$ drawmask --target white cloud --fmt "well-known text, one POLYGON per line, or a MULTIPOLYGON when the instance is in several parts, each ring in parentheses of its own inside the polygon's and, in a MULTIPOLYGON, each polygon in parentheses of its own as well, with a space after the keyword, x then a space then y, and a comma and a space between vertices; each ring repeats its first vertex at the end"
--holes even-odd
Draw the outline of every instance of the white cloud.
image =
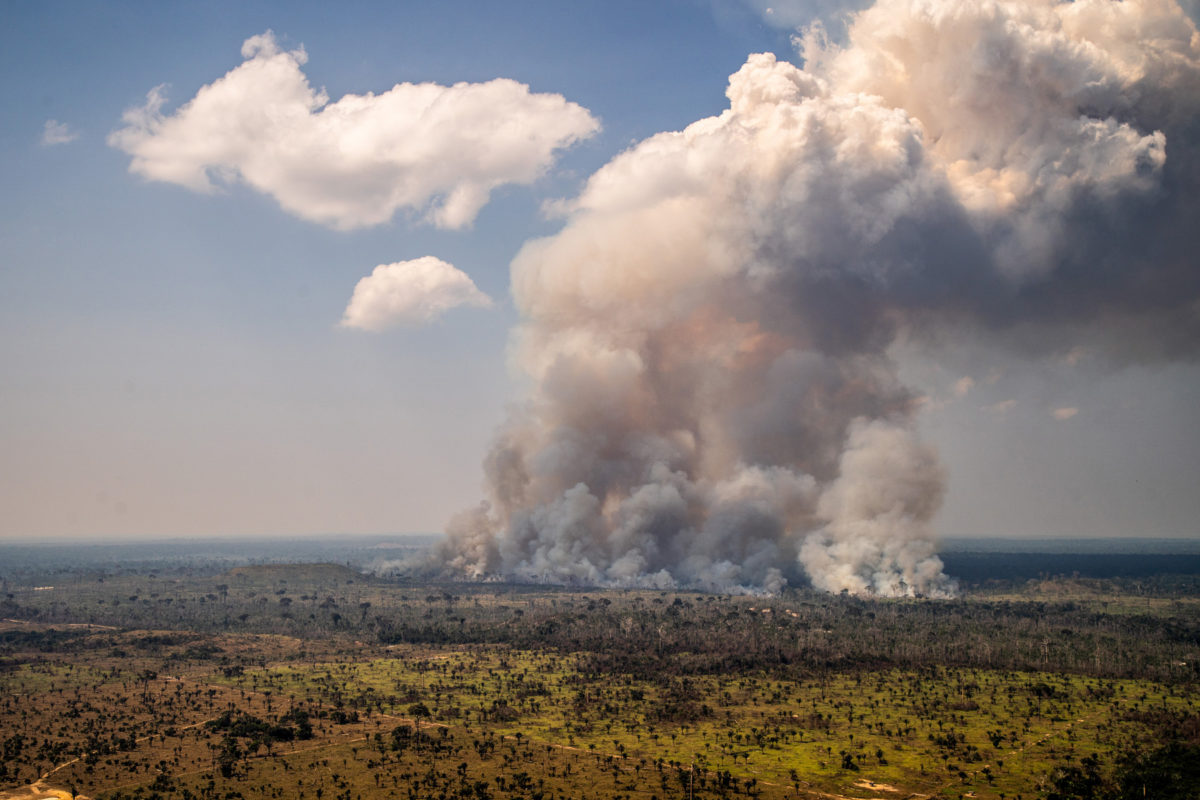
POLYGON ((475 286, 470 277, 447 262, 432 256, 425 256, 417 259, 376 266, 371 274, 358 282, 340 324, 345 327, 376 331, 399 325, 415 326, 429 323, 451 308, 462 305, 485 307, 492 305, 492 300, 475 286))
POLYGON ((163 114, 165 97, 162 86, 150 91, 145 105, 124 112, 124 126, 111 134, 108 143, 132 156, 130 170, 149 179, 179 184, 197 192, 213 192, 219 184, 242 182, 275 198, 285 210, 299 217, 343 230, 386 224, 401 208, 416 211, 439 227, 460 228, 470 224, 498 185, 532 183, 552 164, 557 150, 596 133, 600 124, 587 110, 557 94, 533 94, 525 84, 506 79, 450 85, 401 83, 381 94, 347 95, 332 104, 324 91, 314 91, 300 67, 308 60, 303 48, 281 52, 271 31, 245 41, 242 64, 203 88, 173 114, 163 114))
POLYGON ((1066 420, 1070 419, 1078 414, 1079 409, 1075 407, 1062 407, 1053 410, 1052 414, 1055 419, 1060 420, 1066 420))
POLYGON ((1078 365, 1082 359, 1086 357, 1087 353, 1087 349, 1082 347, 1076 346, 1063 355, 1062 360, 1066 365, 1074 367, 1078 365))
POLYGON ((985 410, 1002 416, 1006 414, 1016 406, 1017 402, 1015 399, 1008 399, 986 406, 985 410))
POLYGON ((957 381, 954 386, 954 392, 955 396, 960 398, 967 395, 975 385, 974 379, 968 376, 964 376, 957 381))
POLYGON ((40 142, 44 146, 51 146, 69 143, 79 138, 79 133, 71 130, 67 124, 59 122, 53 119, 50 119, 45 122, 40 142))

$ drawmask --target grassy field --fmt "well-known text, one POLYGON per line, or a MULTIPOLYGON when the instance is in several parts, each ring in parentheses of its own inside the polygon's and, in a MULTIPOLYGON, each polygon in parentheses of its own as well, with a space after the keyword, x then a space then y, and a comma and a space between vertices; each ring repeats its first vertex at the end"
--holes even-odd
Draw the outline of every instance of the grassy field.
POLYGON ((629 763, 679 762, 712 775, 727 773, 741 783, 849 794, 866 782, 903 787, 907 792, 951 796, 972 791, 976 797, 1018 796, 1058 765, 1092 753, 1113 751, 1142 736, 1138 713, 1196 712, 1192 693, 1141 681, 1092 679, 1075 676, 971 670, 889 671, 784 681, 761 675, 682 678, 650 683, 621 675, 587 675, 574 668, 574 658, 524 652, 494 651, 375 659, 353 664, 286 667, 243 674, 230 685, 285 696, 296 702, 338 703, 398 716, 417 702, 428 708, 431 720, 454 730, 614 757, 629 763))
MULTIPOLYGON (((3 737, 25 736, 34 756, 15 778, 80 789, 98 797, 208 796, 305 797, 408 796, 406 787, 456 791, 483 783, 488 797, 534 796, 553 797, 673 797, 687 789, 694 795, 751 794, 766 797, 833 795, 852 797, 1035 797, 1055 767, 1126 747, 1145 735, 1143 720, 1170 713, 1195 714, 1197 698, 1190 689, 1141 681, 966 669, 896 670, 782 679, 761 675, 671 677, 656 681, 582 671, 576 656, 503 649, 441 650, 415 646, 361 647, 356 660, 303 647, 299 641, 229 636, 207 641, 204 663, 175 656, 197 650, 196 640, 168 644, 158 657, 131 657, 118 646, 80 658, 23 666, 3 675, 3 737), (227 737, 212 724, 226 714, 272 720, 302 708, 313 720, 313 738, 283 742, 235 736, 237 757, 229 776, 221 777, 216 762, 227 737), (209 662, 271 649, 287 661, 263 667, 213 668, 209 662), (68 758, 83 734, 84 755, 68 758), (176 666, 170 675, 151 668, 176 666)), ((125 634, 135 644, 156 634, 125 634)))
POLYGON ((1057 790, 1070 769, 1086 776, 1089 762, 1111 781, 1128 755, 1154 751, 1171 736, 1200 741, 1195 661, 1200 660, 1200 618, 1194 598, 1105 595, 1092 584, 1063 598, 1018 592, 943 603, 887 602, 795 595, 776 598, 714 597, 689 593, 451 589, 388 585, 337 567, 301 570, 271 567, 237 571, 211 579, 123 576, 10 594, 6 615, 21 614, 0 624, 0 798, 67 796, 137 800, 209 798, 480 798, 890 798, 1040 799, 1057 790))

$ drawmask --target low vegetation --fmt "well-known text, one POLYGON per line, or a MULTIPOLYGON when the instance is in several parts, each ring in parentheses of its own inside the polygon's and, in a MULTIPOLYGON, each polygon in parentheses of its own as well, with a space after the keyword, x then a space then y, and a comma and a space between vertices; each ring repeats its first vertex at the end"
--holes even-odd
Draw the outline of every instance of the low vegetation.
POLYGON ((1200 759, 1200 603, 1183 576, 1158 577, 1138 585, 1076 577, 980 583, 954 601, 875 601, 796 590, 768 598, 651 591, 583 591, 491 584, 422 584, 373 578, 337 565, 269 566, 202 575, 181 568, 128 574, 64 572, 7 587, 0 608, 0 785, 17 794, 32 786, 95 798, 496 798, 960 798, 1196 797, 1200 759))

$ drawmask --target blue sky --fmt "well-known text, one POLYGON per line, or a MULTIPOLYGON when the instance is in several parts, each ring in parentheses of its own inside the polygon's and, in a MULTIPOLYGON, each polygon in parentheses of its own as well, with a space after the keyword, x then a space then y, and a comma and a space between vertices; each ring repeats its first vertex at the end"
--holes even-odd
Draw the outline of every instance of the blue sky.
MULTIPOLYGON (((724 111, 727 80, 756 51, 800 64, 789 24, 821 13, 832 20, 830 6, 796 4, 770 12, 748 1, 679 2, 365 3, 8 3, 0 11, 0 175, 0 538, 434 532, 454 513, 483 496, 481 462, 509 407, 526 393, 529 380, 510 364, 509 334, 520 318, 510 295, 509 263, 528 239, 556 233, 566 223, 543 212, 544 202, 576 196, 588 176, 638 141, 724 111), (600 122, 600 131, 558 148, 536 181, 500 184, 468 226, 441 229, 404 207, 387 223, 342 231, 288 213, 273 197, 236 183, 209 195, 130 173, 131 155, 107 143, 127 112, 164 84, 167 115, 241 63, 242 42, 271 30, 283 52, 303 46, 307 80, 335 101, 347 94, 383 93, 399 82, 480 83, 505 77, 581 106, 600 122), (428 323, 370 332, 338 326, 354 288, 374 267, 434 255, 468 275, 493 306, 455 308, 428 323), (62 143, 44 143, 47 121, 65 125, 62 143)), ((903 375, 927 401, 916 422, 947 468, 949 491, 935 528, 945 535, 1196 536, 1200 501, 1200 375, 1193 358, 1113 361, 1099 357, 1019 356, 982 338, 968 348, 905 353, 903 375)))

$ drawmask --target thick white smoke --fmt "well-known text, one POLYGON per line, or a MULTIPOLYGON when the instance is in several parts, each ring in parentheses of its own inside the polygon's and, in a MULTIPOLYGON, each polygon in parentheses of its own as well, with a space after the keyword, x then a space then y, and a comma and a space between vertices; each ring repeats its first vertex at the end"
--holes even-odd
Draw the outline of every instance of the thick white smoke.
POLYGON ((970 2, 958 0, 883 0, 853 19, 845 47, 829 46, 816 28, 802 38, 805 69, 756 54, 729 80, 729 110, 679 131, 655 135, 612 160, 566 208, 567 223, 559 234, 528 243, 512 263, 513 295, 524 318, 514 336, 514 355, 535 388, 506 424, 485 462, 490 499, 450 522, 443 558, 462 573, 621 585, 778 588, 801 573, 822 590, 899 596, 950 592, 929 533, 946 484, 936 455, 914 437, 914 395, 900 383, 890 349, 900 336, 915 340, 953 330, 1124 326, 1123 345, 1192 355, 1200 329, 1194 226, 1178 226, 1196 207, 1200 39, 1189 19, 1169 0, 970 2))

